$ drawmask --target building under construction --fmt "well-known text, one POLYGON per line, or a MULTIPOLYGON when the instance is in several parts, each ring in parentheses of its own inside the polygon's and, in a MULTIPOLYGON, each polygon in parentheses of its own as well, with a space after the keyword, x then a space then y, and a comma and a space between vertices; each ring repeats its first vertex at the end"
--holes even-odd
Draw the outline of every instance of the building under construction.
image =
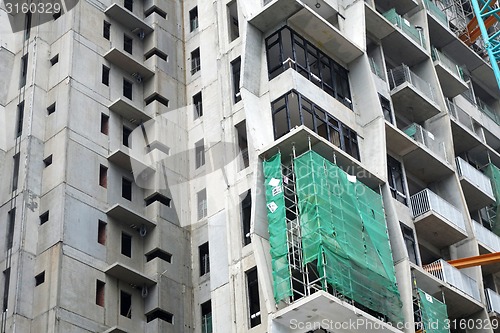
POLYGON ((0 333, 72 333, 353 332, 434 333, 457 332, 500 332, 500 95, 497 56, 500 10, 495 0, 64 0, 51 13, 41 0, 30 0, 24 8, 5 0, 0 7, 0 206, 0 294, 3 298, 0 333))

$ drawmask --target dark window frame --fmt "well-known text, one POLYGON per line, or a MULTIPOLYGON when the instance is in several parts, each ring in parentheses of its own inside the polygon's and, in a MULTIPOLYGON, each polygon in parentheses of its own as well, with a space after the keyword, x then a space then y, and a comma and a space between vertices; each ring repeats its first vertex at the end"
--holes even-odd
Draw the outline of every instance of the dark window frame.
POLYGON ((189 16, 190 32, 192 32, 198 29, 199 25, 199 21, 198 10, 197 6, 196 6, 189 11, 189 16))
POLYGON ((392 157, 387 154, 387 163, 388 183, 391 194, 393 198, 407 206, 408 203, 405 184, 404 182, 405 176, 403 171, 401 162, 392 157))
POLYGON ((110 40, 111 28, 111 23, 108 22, 104 20, 103 23, 103 37, 108 40, 110 40))
POLYGON ((232 81, 233 85, 233 102, 236 103, 240 101, 241 101, 240 81, 241 77, 241 57, 238 57, 232 61, 231 64, 232 81))
POLYGON ((252 201, 251 190, 249 190, 240 196, 244 198, 241 200, 240 209, 240 214, 242 223, 242 227, 243 235, 242 233, 243 241, 243 245, 245 246, 251 243, 250 230, 251 232, 251 213, 252 201))
POLYGON ((257 268, 255 267, 245 272, 247 285, 248 312, 250 324, 250 328, 256 327, 261 324, 260 303, 259 285, 258 280, 257 268))
POLYGON ((270 80, 282 73, 288 68, 292 68, 350 109, 353 110, 352 98, 349 81, 348 70, 334 60, 329 56, 299 34, 289 27, 285 26, 269 36, 265 40, 269 79, 270 80), (277 65, 271 67, 275 59, 270 58, 270 50, 276 46, 279 56, 277 65))
POLYGON ((203 115, 203 100, 202 91, 201 91, 197 93, 192 97, 194 109, 194 119, 197 119, 202 117, 203 115))
POLYGON ((198 220, 200 220, 206 217, 208 212, 208 201, 207 196, 206 189, 203 189, 196 193, 197 199, 197 216, 198 220))
POLYGON ((130 81, 124 78, 123 79, 123 96, 131 100, 133 99, 133 83, 130 81))
POLYGON ((132 318, 132 295, 129 293, 122 290, 120 290, 120 315, 125 317, 128 318, 132 318))
POLYGON ((201 167, 205 165, 205 158, 206 158, 205 154, 205 150, 204 139, 201 139, 195 143, 195 169, 199 169, 201 167))
POLYGON ((193 75, 201 70, 201 56, 200 49, 199 47, 197 48, 191 52, 191 75, 193 75))
POLYGON ((107 65, 102 65, 102 74, 101 83, 107 86, 109 86, 110 71, 110 67, 106 66, 107 65))
POLYGON ((419 265, 418 247, 417 244, 415 237, 415 233, 413 229, 405 224, 401 222, 400 223, 401 230, 403 237, 406 246, 409 258, 410 261, 417 265, 419 265))
POLYGON ((122 178, 122 198, 126 199, 127 200, 132 201, 133 195, 132 184, 133 182, 127 178, 123 177, 122 178))
POLYGON ((205 275, 209 273, 210 271, 210 261, 209 246, 209 242, 205 242, 198 247, 199 257, 200 277, 205 275))
POLYGON ((16 138, 21 136, 22 134, 24 118, 24 114, 25 102, 23 101, 17 105, 17 118, 16 125, 17 123, 16 134, 16 138))
POLYGON ((313 126, 312 130, 319 135, 323 137, 359 161, 360 156, 357 133, 353 130, 338 120, 330 114, 299 93, 295 90, 291 90, 277 99, 271 102, 274 132, 275 140, 288 133, 295 126, 291 122, 291 118, 290 111, 294 109, 290 105, 295 99, 299 106, 294 108, 299 112, 300 125, 304 125, 304 113, 312 120, 313 126), (284 133, 277 133, 277 123, 284 124, 279 122, 277 117, 280 112, 284 112, 286 119, 286 127, 284 133))
POLYGON ((129 36, 126 34, 124 34, 123 41, 123 47, 124 51, 130 54, 131 56, 133 53, 133 38, 129 36))
POLYGON ((129 258, 132 258, 132 247, 133 237, 130 235, 124 232, 122 232, 121 235, 121 244, 120 242, 121 249, 120 253, 125 256, 129 258))
POLYGON ((211 300, 209 300, 199 305, 201 306, 200 307, 201 313, 201 323, 202 333, 211 333, 213 332, 212 319, 212 311, 211 300))

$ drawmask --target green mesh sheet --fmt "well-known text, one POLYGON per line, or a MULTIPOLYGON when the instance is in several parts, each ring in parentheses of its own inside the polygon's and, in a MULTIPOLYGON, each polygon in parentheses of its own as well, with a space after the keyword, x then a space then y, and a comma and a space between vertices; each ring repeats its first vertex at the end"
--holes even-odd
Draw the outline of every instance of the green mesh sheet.
POLYGON ((425 333, 449 333, 446 321, 448 317, 446 304, 441 302, 430 295, 419 289, 418 292, 420 300, 420 307, 422 316, 423 328, 425 333))
POLYGON ((281 164, 281 155, 277 154, 270 159, 264 162, 265 189, 266 195, 270 240, 272 264, 273 273, 274 295, 276 301, 278 302, 292 295, 291 284, 291 280, 288 257, 287 234, 287 228, 285 216, 286 212, 284 195, 283 190, 281 164))
POLYGON ((485 169, 484 173, 490 178, 493 190, 494 195, 497 203, 497 205, 493 207, 493 211, 495 212, 495 218, 491 221, 492 225, 492 230, 495 234, 500 235, 500 205, 498 205, 500 201, 500 170, 494 165, 490 163, 485 169))
POLYGON ((400 296, 397 287, 393 259, 388 236, 386 222, 381 197, 362 183, 349 181, 348 175, 337 166, 331 163, 313 151, 309 151, 294 161, 302 238, 303 256, 304 264, 316 261, 318 272, 326 272, 326 279, 337 291, 370 309, 386 315, 391 321, 398 322, 402 321, 400 296))

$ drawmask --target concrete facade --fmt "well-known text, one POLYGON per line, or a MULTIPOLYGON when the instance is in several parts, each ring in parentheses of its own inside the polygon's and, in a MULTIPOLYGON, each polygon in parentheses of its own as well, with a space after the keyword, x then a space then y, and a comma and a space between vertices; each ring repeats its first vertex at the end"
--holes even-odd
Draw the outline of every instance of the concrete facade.
MULTIPOLYGON (((498 201, 481 172, 489 162, 500 168, 500 91, 478 41, 471 49, 458 37, 456 16, 441 0, 219 0, 215 1, 189 0, 80 0, 71 10, 44 23, 42 15, 32 14, 29 37, 26 29, 13 33, 9 26, 26 27, 26 14, 9 14, 6 6, 0 8, 0 216, 4 222, 0 228, 0 294, 4 299, 0 333, 53 332, 67 333, 170 332, 322 332, 307 326, 325 320, 339 322, 356 316, 381 325, 384 332, 415 332, 414 285, 447 304, 449 319, 467 323, 476 319, 482 326, 455 327, 452 332, 494 332, 490 327, 500 315, 500 267, 493 265, 460 269, 455 280, 440 279, 425 269, 427 264, 500 251, 500 238, 495 233, 491 207, 498 201), (370 313, 323 291, 292 302, 275 302, 274 295, 262 161, 272 153, 290 146, 307 146, 307 140, 292 143, 294 134, 324 145, 340 166, 382 194, 406 327, 397 330, 370 313), (274 116, 276 101, 291 91, 309 101, 355 133, 359 156, 346 150, 346 138, 323 138, 319 127, 294 118, 281 136, 275 134, 285 126, 274 116), (308 50, 320 50, 322 60, 346 70, 346 81, 335 81, 333 94, 326 85, 327 77, 311 59, 302 70, 297 65, 302 61, 296 48, 291 57, 277 58, 265 44, 279 29, 287 27, 307 41, 308 50), (250 273, 257 267, 258 305, 252 304, 250 273), (419 214, 416 196, 424 191, 428 196, 428 210, 419 214), (388 166, 388 155, 401 165, 398 179, 388 166), (290 319, 304 318, 301 327, 292 328, 290 319), (244 197, 251 192, 251 206, 244 210, 244 197), (279 73, 271 77, 270 68, 278 62, 279 73), (385 14, 395 8, 399 22, 385 14), (414 236, 412 240, 405 238, 402 225, 414 236), (194 97, 201 93, 202 109, 194 97), (471 282, 465 288, 458 281, 471 282)), ((345 329, 322 326, 328 332, 351 332, 345 329)), ((298 108, 290 103, 290 113, 298 108)))

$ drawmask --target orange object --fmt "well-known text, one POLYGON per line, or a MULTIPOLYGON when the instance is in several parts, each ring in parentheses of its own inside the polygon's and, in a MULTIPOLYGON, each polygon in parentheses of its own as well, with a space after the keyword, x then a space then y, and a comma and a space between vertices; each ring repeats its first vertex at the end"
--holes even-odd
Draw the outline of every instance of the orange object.
POLYGON ((469 267, 480 266, 491 264, 498 263, 500 262, 500 251, 495 253, 484 254, 482 255, 457 259, 448 261, 448 263, 458 269, 469 268, 469 267))
MULTIPOLYGON (((478 23, 477 17, 474 16, 473 18, 467 25, 466 31, 462 33, 459 37, 461 40, 469 46, 473 44, 481 35, 481 32, 478 23)), ((487 29, 494 25, 497 21, 494 16, 489 16, 484 22, 487 29)), ((496 4, 497 0, 490 0, 488 4, 490 7, 496 4)))

